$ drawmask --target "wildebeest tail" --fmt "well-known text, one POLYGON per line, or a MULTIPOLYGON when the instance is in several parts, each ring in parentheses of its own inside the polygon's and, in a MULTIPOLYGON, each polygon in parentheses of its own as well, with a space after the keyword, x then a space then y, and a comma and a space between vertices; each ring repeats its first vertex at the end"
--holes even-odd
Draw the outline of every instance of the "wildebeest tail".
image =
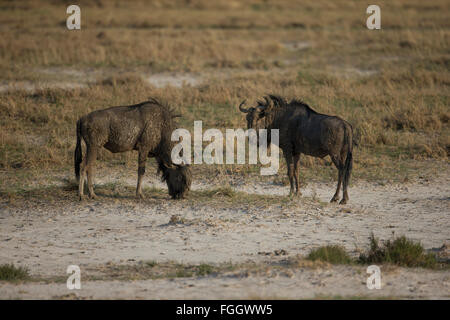
POLYGON ((78 120, 76 126, 76 133, 77 137, 76 146, 74 154, 74 164, 75 174, 77 181, 78 182, 79 182, 80 176, 80 165, 82 161, 82 157, 81 138, 81 122, 82 121, 78 120))

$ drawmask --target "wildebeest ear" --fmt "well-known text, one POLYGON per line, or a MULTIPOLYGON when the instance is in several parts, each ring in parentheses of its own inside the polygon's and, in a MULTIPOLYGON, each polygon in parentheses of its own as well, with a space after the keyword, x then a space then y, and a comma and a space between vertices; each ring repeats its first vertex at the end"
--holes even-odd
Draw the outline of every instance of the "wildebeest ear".
POLYGON ((259 112, 263 112, 267 107, 268 106, 262 105, 261 104, 257 106, 257 109, 259 109, 259 112))
POLYGON ((258 108, 258 112, 259 110, 258 114, 259 118, 261 118, 265 116, 266 114, 267 105, 259 105, 258 108))

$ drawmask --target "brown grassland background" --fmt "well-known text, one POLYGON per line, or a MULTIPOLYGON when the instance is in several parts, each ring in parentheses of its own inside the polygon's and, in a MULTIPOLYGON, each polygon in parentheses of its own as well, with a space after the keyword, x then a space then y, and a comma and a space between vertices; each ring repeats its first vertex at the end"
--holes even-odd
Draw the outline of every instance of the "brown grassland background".
MULTIPOLYGON (((76 120, 83 114, 110 106, 135 104, 153 96, 165 100, 181 114, 180 126, 191 130, 194 120, 203 120, 203 128, 245 128, 244 116, 236 109, 240 101, 247 99, 249 106, 268 92, 300 98, 318 112, 341 116, 353 125, 359 146, 355 151, 354 178, 384 182, 413 180, 419 175, 433 174, 439 171, 439 164, 447 161, 450 153, 450 72, 450 3, 444 0, 428 1, 376 1, 381 8, 381 30, 367 30, 367 1, 227 1, 99 1, 76 1, 81 8, 81 30, 69 31, 66 27, 68 1, 0 1, 0 192, 5 193, 25 187, 39 175, 51 172, 72 173, 76 120), (158 75, 184 74, 201 79, 197 85, 159 87, 148 82, 147 77, 158 75)), ((204 179, 218 174, 228 177, 232 175, 258 176, 257 167, 245 165, 194 166, 194 179, 204 179)), ((301 175, 310 179, 329 181, 338 174, 329 160, 303 157, 301 175)), ((106 151, 100 155, 98 166, 133 169, 137 167, 136 153, 113 155, 106 151)), ((266 179, 285 179, 284 159, 278 176, 266 179)))

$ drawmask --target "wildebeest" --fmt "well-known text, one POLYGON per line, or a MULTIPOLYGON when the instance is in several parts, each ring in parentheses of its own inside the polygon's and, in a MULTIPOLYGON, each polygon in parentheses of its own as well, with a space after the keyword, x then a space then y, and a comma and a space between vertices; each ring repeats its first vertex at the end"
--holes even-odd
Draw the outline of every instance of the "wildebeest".
POLYGON ((155 99, 151 98, 149 100, 135 105, 114 107, 92 112, 80 118, 77 122, 76 128, 77 140, 74 157, 76 178, 79 185, 79 195, 81 200, 84 194, 84 181, 87 174, 88 191, 91 198, 96 196, 93 189, 94 164, 99 150, 103 147, 114 153, 136 150, 138 151, 138 176, 136 194, 138 198, 143 198, 141 187, 142 179, 144 175, 147 157, 155 157, 158 164, 158 172, 162 172, 162 180, 166 181, 170 196, 175 199, 183 198, 190 189, 192 177, 189 166, 172 164, 171 155, 173 144, 171 140, 172 131, 176 128, 173 111, 166 105, 161 103, 155 99), (86 142, 86 155, 82 161, 81 138, 86 142))
POLYGON ((339 204, 345 204, 349 199, 347 191, 352 168, 352 161, 353 135, 352 126, 344 120, 336 116, 330 116, 316 112, 305 103, 295 99, 288 102, 284 99, 275 95, 264 96, 264 101, 257 101, 257 107, 243 108, 244 101, 239 107, 240 111, 246 113, 247 126, 256 130, 263 129, 279 129, 279 146, 282 150, 287 163, 288 175, 290 182, 290 195, 301 195, 299 188, 299 170, 300 154, 304 154, 322 158, 329 155, 339 172, 337 188, 331 202, 338 201, 341 184, 343 184, 343 197, 339 204), (294 189, 294 179, 295 181, 295 192, 294 189))

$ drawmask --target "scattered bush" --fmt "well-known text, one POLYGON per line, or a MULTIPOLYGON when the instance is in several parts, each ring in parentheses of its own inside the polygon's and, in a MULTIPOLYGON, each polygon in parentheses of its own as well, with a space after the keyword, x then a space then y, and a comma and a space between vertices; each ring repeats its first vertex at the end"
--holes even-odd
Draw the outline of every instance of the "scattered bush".
POLYGON ((392 240, 389 240, 382 245, 380 245, 379 240, 372 234, 370 238, 370 247, 368 252, 360 255, 359 262, 364 264, 383 263, 393 264, 398 266, 411 267, 435 268, 437 265, 436 257, 432 254, 426 252, 421 244, 405 237, 405 236, 398 237, 392 240))
POLYGON ((334 264, 350 264, 357 263, 365 265, 372 264, 389 264, 404 267, 438 268, 440 265, 435 255, 431 253, 427 253, 420 242, 416 242, 403 236, 388 240, 382 244, 372 233, 370 239, 370 245, 368 251, 361 254, 358 259, 352 259, 342 246, 332 245, 323 246, 313 250, 308 254, 307 259, 313 261, 317 260, 334 264))
POLYGON ((324 246, 313 250, 308 254, 307 259, 314 261, 318 260, 326 262, 333 264, 351 264, 352 260, 343 247, 339 246, 324 246))
POLYGON ((0 265, 0 280, 9 281, 11 281, 26 280, 30 278, 30 276, 27 269, 22 267, 16 267, 12 264, 2 264, 4 265, 0 265))
POLYGON ((197 268, 196 273, 199 275, 203 276, 211 274, 214 271, 214 267, 208 264, 200 264, 197 268))

